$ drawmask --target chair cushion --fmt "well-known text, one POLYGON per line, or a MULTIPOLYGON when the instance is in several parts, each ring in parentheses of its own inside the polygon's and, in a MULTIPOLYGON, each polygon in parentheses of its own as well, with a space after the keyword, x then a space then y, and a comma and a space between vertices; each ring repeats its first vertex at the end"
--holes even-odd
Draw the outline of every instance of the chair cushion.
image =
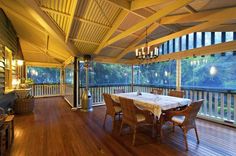
POLYGON ((145 116, 142 114, 136 114, 137 122, 140 122, 145 121, 145 116))
POLYGON ((121 112, 121 107, 119 106, 114 106, 115 112, 117 113, 121 112))
POLYGON ((185 118, 185 116, 173 116, 171 119, 172 121, 178 123, 178 124, 182 124, 184 122, 185 118))

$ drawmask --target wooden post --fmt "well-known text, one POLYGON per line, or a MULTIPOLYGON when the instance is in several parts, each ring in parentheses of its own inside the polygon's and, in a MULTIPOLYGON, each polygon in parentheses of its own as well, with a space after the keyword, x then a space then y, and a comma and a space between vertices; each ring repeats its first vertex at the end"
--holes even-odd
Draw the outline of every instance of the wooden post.
POLYGON ((176 62, 176 90, 180 91, 181 89, 181 59, 177 59, 176 62))
POLYGON ((75 107, 77 107, 78 99, 78 62, 77 57, 74 57, 74 86, 73 90, 74 94, 73 107, 77 108, 75 107))
POLYGON ((131 83, 131 90, 133 93, 134 89, 134 66, 133 63, 131 68, 132 68, 131 80, 132 78, 131 83))

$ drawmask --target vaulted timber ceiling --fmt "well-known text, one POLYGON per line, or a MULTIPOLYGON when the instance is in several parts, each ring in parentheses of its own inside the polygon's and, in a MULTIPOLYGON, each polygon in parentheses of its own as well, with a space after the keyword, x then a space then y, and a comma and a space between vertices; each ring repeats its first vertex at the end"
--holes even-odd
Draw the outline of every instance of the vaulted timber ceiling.
POLYGON ((147 29, 149 36, 150 45, 158 45, 170 39, 196 31, 236 31, 236 0, 230 0, 225 1, 217 0, 131 0, 50 0, 0 0, 0 5, 11 20, 20 38, 23 53, 27 61, 40 62, 62 62, 73 56, 81 56, 84 54, 91 54, 96 61, 125 63, 134 58, 134 49, 143 45, 145 37, 145 30, 147 29))

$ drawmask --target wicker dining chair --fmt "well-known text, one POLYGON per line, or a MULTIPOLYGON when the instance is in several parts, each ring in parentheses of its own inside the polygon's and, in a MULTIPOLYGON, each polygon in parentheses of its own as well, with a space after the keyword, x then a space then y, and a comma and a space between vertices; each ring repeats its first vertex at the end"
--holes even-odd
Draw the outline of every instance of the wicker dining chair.
POLYGON ((114 89, 114 93, 116 94, 119 93, 125 93, 125 90, 120 88, 116 89, 114 89))
POLYGON ((124 124, 126 124, 130 126, 133 130, 133 136, 132 145, 135 145, 136 131, 136 129, 138 126, 147 124, 149 125, 153 125, 153 117, 150 113, 150 111, 142 110, 138 108, 134 105, 134 103, 132 99, 128 99, 120 97, 120 102, 123 114, 122 121, 120 129, 120 134, 121 136, 122 129, 124 124))
POLYGON ((169 91, 168 96, 172 96, 182 98, 184 97, 184 92, 182 91, 169 91))
POLYGON ((183 130, 185 143, 186 149, 187 150, 188 150, 187 133, 190 130, 194 128, 196 136, 198 145, 199 143, 199 139, 197 131, 196 124, 195 120, 198 113, 203 103, 203 100, 198 100, 200 101, 193 102, 187 107, 183 110, 179 111, 170 111, 166 113, 165 121, 171 121, 173 124, 173 132, 176 125, 177 126, 178 126, 183 130))
POLYGON ((152 89, 151 93, 153 94, 157 94, 162 95, 163 93, 163 89, 159 89, 155 88, 153 89, 152 89))
POLYGON ((107 116, 108 115, 110 115, 111 116, 113 121, 112 122, 112 129, 114 129, 115 123, 115 119, 116 115, 119 115, 119 119, 120 119, 121 111, 122 113, 121 109, 120 104, 115 102, 111 97, 111 95, 106 93, 103 93, 104 99, 106 106, 106 112, 104 121, 103 126, 105 129, 105 124, 107 116))

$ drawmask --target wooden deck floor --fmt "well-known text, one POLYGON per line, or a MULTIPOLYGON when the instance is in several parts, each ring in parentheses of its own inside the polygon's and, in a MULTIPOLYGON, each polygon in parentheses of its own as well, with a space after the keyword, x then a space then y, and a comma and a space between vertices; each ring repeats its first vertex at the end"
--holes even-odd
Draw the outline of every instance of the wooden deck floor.
POLYGON ((55 98, 41 98, 36 100, 35 109, 34 114, 22 115, 17 115, 15 119, 15 139, 9 155, 16 156, 52 156, 56 155, 61 156, 87 156, 92 155, 96 156, 101 155, 119 155, 123 156, 136 155, 144 156, 171 155, 177 156, 178 155, 205 155, 209 156, 214 155, 236 155, 236 129, 227 127, 198 119, 197 123, 200 139, 200 144, 198 145, 195 138, 194 131, 190 131, 188 134, 189 152, 185 151, 182 131, 177 127, 175 133, 171 132, 171 128, 168 126, 164 127, 164 135, 165 139, 162 143, 156 138, 151 138, 151 128, 149 127, 138 129, 137 140, 136 139, 137 146, 133 147, 131 144, 132 136, 129 132, 129 128, 124 128, 124 135, 120 136, 118 135, 119 123, 117 122, 115 131, 111 133, 111 120, 107 119, 106 130, 102 128, 105 110, 104 106, 94 108, 94 111, 90 113, 83 113, 79 111, 72 112, 68 104, 60 96, 55 98))

